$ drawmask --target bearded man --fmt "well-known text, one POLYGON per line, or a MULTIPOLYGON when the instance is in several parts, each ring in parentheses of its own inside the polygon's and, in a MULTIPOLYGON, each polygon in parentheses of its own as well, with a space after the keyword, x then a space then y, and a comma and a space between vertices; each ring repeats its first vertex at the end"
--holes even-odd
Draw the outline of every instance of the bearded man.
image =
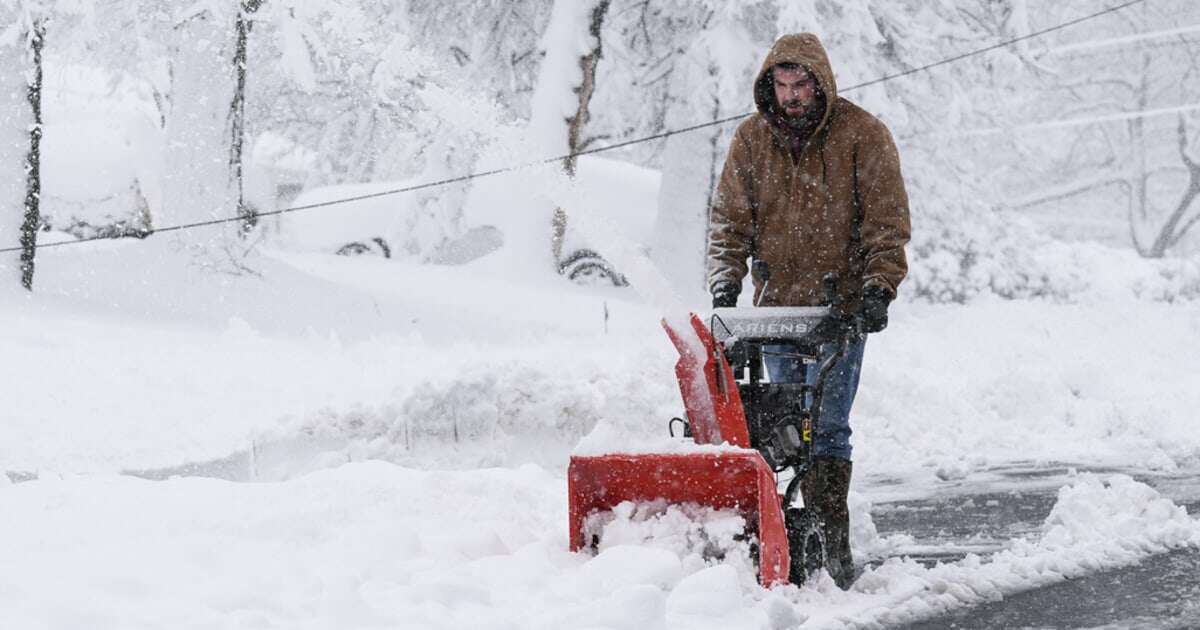
MULTIPOLYGON (((908 270, 904 248, 910 237, 908 202, 896 147, 884 123, 839 95, 826 51, 815 34, 789 34, 778 39, 766 57, 753 87, 758 111, 736 128, 710 213, 707 259, 708 281, 714 308, 736 306, 749 260, 766 263, 770 281, 752 274, 755 306, 819 306, 828 302, 823 278, 832 273, 838 292, 834 303, 844 317, 861 321, 861 331, 874 334, 887 327, 889 306, 908 270)), ((866 337, 859 334, 827 377, 813 443, 814 465, 801 484, 805 504, 815 509, 824 521, 828 569, 839 586, 846 589, 855 578, 849 539, 848 491, 852 472, 849 415, 858 384, 866 337)), ((788 347, 777 347, 763 359, 772 382, 814 382, 816 372, 788 356, 788 347)), ((821 350, 829 356, 836 350, 831 346, 821 350)))

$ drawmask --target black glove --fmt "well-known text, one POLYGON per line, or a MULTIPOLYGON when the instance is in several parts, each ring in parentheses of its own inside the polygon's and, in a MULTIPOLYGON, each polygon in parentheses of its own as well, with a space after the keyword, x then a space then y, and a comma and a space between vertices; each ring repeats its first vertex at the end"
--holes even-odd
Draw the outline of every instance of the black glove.
POLYGON ((713 299, 712 304, 713 308, 732 307, 736 307, 738 298, 741 289, 733 283, 726 282, 717 285, 712 289, 713 299))
POLYGON ((883 287, 876 285, 870 285, 864 288, 861 307, 859 313, 865 333, 877 333, 885 329, 888 323, 888 308, 893 296, 890 291, 883 287))

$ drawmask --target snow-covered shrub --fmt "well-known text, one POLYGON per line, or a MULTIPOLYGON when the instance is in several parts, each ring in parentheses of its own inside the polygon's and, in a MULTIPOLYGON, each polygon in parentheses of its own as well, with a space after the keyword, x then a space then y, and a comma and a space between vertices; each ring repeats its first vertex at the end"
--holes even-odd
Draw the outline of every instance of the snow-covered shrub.
POLYGON ((1134 293, 1144 299, 1171 303, 1181 301, 1200 299, 1200 255, 1186 259, 1171 259, 1147 261, 1154 269, 1154 273, 1146 275, 1134 283, 1133 288, 1134 293))
POLYGON ((910 273, 900 293, 912 299, 937 303, 966 303, 985 294, 1008 299, 1044 299, 1073 302, 1088 294, 1107 294, 1166 302, 1200 299, 1200 257, 1165 259, 1145 259, 1129 248, 1120 248, 1087 241, 1062 241, 1042 233, 1030 220, 1014 213, 974 206, 966 209, 945 207, 925 213, 914 203, 913 240, 909 247, 910 273))
POLYGON ((1068 299, 1088 287, 1088 270, 1074 263, 1070 246, 1041 234, 1026 219, 975 205, 965 208, 942 207, 923 213, 919 207, 914 209, 913 240, 909 247, 910 273, 903 292, 919 300, 942 303, 965 303, 982 294, 993 294, 1007 299, 1034 298, 1068 299))
POLYGON ((422 382, 394 403, 373 409, 355 409, 348 412, 323 411, 302 421, 300 433, 320 439, 344 442, 350 459, 378 458, 394 461, 407 461, 431 445, 459 449, 462 459, 494 465, 506 456, 517 456, 523 442, 535 449, 544 444, 570 445, 593 428, 606 410, 607 399, 602 388, 593 383, 562 381, 536 367, 520 364, 475 368, 446 382, 422 382))

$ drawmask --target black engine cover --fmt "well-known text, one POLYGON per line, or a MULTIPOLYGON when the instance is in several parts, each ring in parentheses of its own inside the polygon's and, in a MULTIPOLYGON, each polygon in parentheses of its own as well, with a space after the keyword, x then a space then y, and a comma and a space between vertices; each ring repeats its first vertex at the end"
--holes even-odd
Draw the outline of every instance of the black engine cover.
POLYGON ((805 420, 802 399, 809 387, 799 383, 781 383, 761 384, 739 384, 738 388, 747 422, 751 445, 761 453, 768 464, 775 470, 799 463, 806 458, 810 442, 805 433, 805 420))

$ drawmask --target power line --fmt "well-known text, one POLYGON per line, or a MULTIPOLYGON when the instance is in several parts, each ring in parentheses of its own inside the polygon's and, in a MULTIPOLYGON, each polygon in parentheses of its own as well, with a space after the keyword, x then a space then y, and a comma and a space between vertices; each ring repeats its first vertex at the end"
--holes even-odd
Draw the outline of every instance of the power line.
MULTIPOLYGON (((371 193, 259 213, 256 217, 268 217, 427 189, 520 170, 561 161, 571 158, 601 153, 741 120, 750 116, 755 112, 747 112, 723 118, 603 146, 554 157, 537 160, 513 166, 472 173, 454 177, 371 193)), ((927 71, 1065 29, 1142 3, 1146 0, 1129 0, 1123 3, 1065 22, 934 62, 853 85, 840 90, 844 93, 927 71)), ((247 218, 239 216, 174 225, 150 230, 144 236, 243 221, 247 218)), ((92 236, 79 239, 36 244, 37 249, 84 243, 99 240, 110 240, 109 236, 92 236)), ((23 247, 0 248, 0 253, 23 251, 23 247)))
POLYGON ((1192 112, 1200 110, 1200 104, 1187 104, 1167 107, 1061 119, 1008 126, 1000 126, 952 132, 937 133, 911 137, 905 140, 931 139, 941 141, 949 138, 980 137, 1001 134, 1011 134, 1020 132, 1091 125, 1143 118, 1151 118, 1160 116, 1192 112))
MULTIPOLYGON (((1039 57, 1049 54, 1061 54, 1084 50, 1093 50, 1098 48, 1117 47, 1148 40, 1187 35, 1200 32, 1200 23, 1177 28, 1137 33, 1130 35, 1105 39, 1080 42, 1050 48, 1040 52, 1035 56, 1039 57)), ((1174 43, 1189 43, 1180 37, 1180 41, 1174 43)))
POLYGON ((847 91, 876 84, 928 70, 972 57, 1061 30, 1116 12, 1137 4, 1140 4, 1146 0, 1132 0, 1053 26, 999 42, 990 46, 971 51, 922 66, 894 74, 888 75, 847 88, 847 91))

